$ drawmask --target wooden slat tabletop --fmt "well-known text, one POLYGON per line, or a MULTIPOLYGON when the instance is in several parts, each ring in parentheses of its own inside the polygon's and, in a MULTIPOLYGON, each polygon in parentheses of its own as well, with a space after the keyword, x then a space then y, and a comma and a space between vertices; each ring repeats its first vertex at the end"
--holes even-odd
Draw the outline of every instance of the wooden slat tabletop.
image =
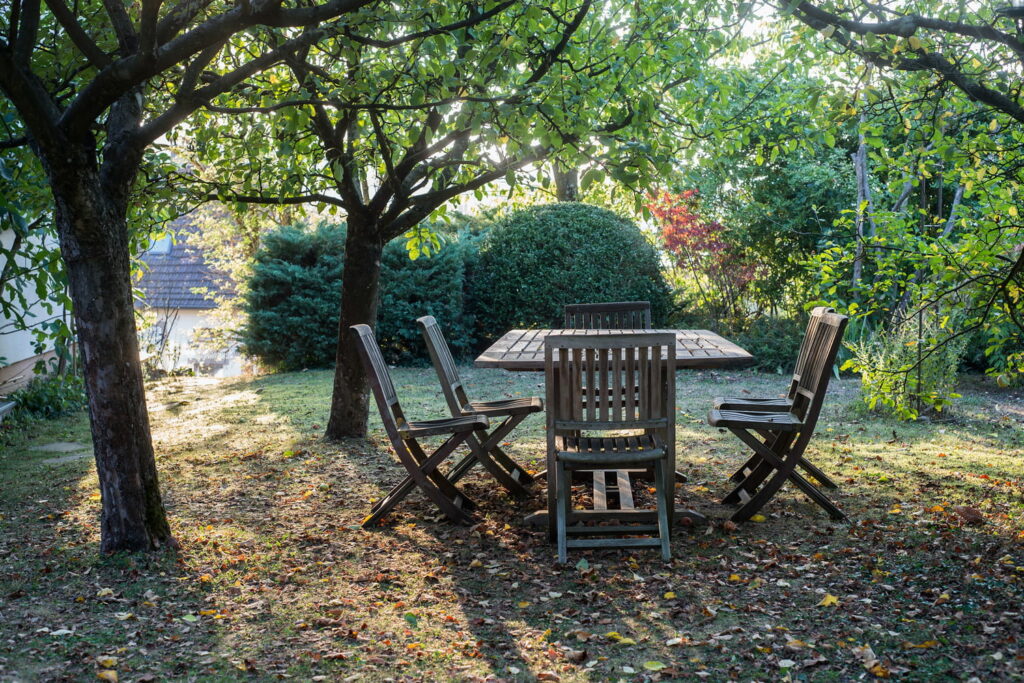
POLYGON ((732 342, 708 330, 596 330, 574 329, 532 329, 528 330, 510 330, 475 359, 474 366, 482 368, 502 368, 512 370, 544 370, 544 338, 550 335, 581 335, 588 334, 599 335, 629 332, 646 333, 675 332, 677 342, 676 349, 677 368, 723 368, 744 366, 754 361, 752 355, 732 342))

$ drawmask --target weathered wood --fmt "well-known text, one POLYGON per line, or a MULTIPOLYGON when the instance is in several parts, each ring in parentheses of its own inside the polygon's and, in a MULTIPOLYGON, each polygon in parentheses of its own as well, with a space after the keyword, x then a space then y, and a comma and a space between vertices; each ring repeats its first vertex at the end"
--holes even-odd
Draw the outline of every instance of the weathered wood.
MULTIPOLYGON (((544 340, 547 336, 588 335, 605 335, 636 331, 634 330, 542 329, 522 330, 518 329, 509 331, 495 342, 475 359, 474 366, 481 368, 501 368, 511 370, 544 370, 544 340)), ((677 368, 723 368, 740 367, 750 364, 754 357, 748 352, 732 342, 708 330, 678 330, 658 329, 648 331, 654 333, 672 333, 676 335, 675 355, 677 368)))
POLYGON ((708 425, 727 428, 755 453, 740 471, 741 478, 735 489, 722 501, 726 504, 744 502, 732 517, 733 521, 745 521, 762 508, 786 481, 790 481, 837 520, 845 516, 825 495, 795 470, 801 464, 819 471, 804 460, 805 449, 814 431, 848 318, 819 308, 812 317, 814 321, 805 340, 789 397, 790 404, 787 409, 775 411, 734 409, 739 401, 727 402, 719 400, 708 416, 708 425))
POLYGON ((564 306, 564 314, 565 328, 592 329, 612 329, 616 330, 631 329, 650 329, 652 325, 651 320, 651 306, 649 301, 631 301, 627 302, 593 303, 579 304, 568 304, 564 306))
MULTIPOLYGON (((669 559, 670 518, 667 511, 673 508, 673 489, 666 484, 674 470, 674 401, 675 335, 671 333, 635 332, 597 335, 550 335, 544 341, 548 413, 548 480, 549 533, 557 539, 559 562, 566 562, 569 547, 631 547, 651 545, 660 547, 664 558, 669 559), (580 528, 569 525, 577 518, 570 504, 573 469, 617 469, 614 490, 605 482, 605 472, 595 473, 595 510, 609 512, 607 494, 614 491, 619 502, 619 521, 633 521, 629 513, 635 513, 629 473, 619 468, 640 467, 654 470, 659 537, 655 539, 578 539, 580 528), (632 436, 610 434, 621 430, 633 431, 632 436)), ((642 532, 634 526, 601 529, 600 534, 620 533, 634 535, 642 532)))
POLYGON ((536 485, 532 476, 510 458, 500 447, 511 431, 529 415, 543 411, 543 404, 540 398, 506 399, 487 402, 475 402, 470 400, 440 326, 433 316, 424 316, 417 320, 422 332, 446 402, 453 418, 474 415, 484 415, 490 418, 498 418, 503 421, 491 431, 480 429, 466 440, 471 452, 467 462, 456 465, 452 470, 452 481, 457 481, 478 461, 490 475, 512 494, 521 497, 528 495, 536 485))
MULTIPOLYGON (((476 522, 470 511, 476 506, 438 467, 460 446, 480 430, 486 430, 489 426, 488 417, 481 415, 468 415, 439 420, 419 421, 408 421, 402 410, 386 364, 371 330, 367 325, 356 325, 351 328, 352 338, 373 393, 386 432, 398 458, 409 475, 371 508, 370 514, 362 521, 363 527, 373 526, 414 488, 418 487, 451 521, 466 524, 476 522), (428 456, 416 440, 421 437, 449 434, 446 441, 428 456)), ((453 473, 460 467, 461 463, 452 468, 453 473)))

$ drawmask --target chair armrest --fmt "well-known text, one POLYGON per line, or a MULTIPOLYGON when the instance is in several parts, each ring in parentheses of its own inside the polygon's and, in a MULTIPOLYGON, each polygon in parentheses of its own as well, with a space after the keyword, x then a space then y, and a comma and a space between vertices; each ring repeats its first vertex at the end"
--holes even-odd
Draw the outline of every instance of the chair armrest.
POLYGON ((488 418, 482 415, 473 415, 453 418, 408 422, 399 426, 399 434, 404 438, 416 438, 444 434, 455 434, 474 431, 480 429, 485 429, 489 427, 488 418))

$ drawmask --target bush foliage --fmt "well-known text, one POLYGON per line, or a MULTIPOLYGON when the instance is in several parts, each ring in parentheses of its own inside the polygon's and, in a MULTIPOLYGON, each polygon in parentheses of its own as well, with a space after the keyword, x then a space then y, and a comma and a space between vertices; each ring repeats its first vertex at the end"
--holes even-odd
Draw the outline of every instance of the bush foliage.
POLYGON ((559 203, 529 208, 516 212, 495 223, 481 246, 480 260, 471 284, 471 295, 476 311, 477 327, 482 339, 492 340, 511 328, 536 326, 543 327, 561 327, 564 305, 569 303, 647 300, 651 302, 654 325, 664 324, 671 306, 669 291, 662 273, 657 252, 635 224, 605 209, 580 203, 559 203))
MULTIPOLYGON (((275 370, 288 371, 334 365, 345 236, 344 225, 323 224, 311 230, 289 225, 267 235, 256 258, 245 301, 247 320, 242 333, 243 350, 275 370)), ((472 319, 465 314, 466 262, 471 262, 475 239, 467 234, 442 234, 444 246, 436 255, 411 260, 402 240, 386 245, 382 257, 380 304, 376 334, 386 358, 391 363, 408 363, 428 358, 415 318, 433 314, 443 327, 456 356, 469 354, 474 346, 472 319)))

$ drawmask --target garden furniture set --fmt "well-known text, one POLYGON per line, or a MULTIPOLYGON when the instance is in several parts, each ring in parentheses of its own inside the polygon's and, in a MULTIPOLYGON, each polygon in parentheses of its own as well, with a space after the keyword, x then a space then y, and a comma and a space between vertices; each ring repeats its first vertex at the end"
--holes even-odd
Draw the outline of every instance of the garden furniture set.
MULTIPOLYGON (((564 329, 509 331, 475 359, 476 367, 545 371, 546 401, 533 397, 480 402, 469 398, 439 324, 431 315, 418 319, 451 418, 410 422, 403 413, 386 365, 370 328, 362 324, 351 328, 388 437, 408 476, 373 506, 363 525, 374 525, 417 486, 452 522, 473 523, 475 505, 456 484, 477 463, 513 496, 526 497, 547 480, 547 509, 528 516, 529 523, 545 525, 563 563, 572 548, 653 547, 668 560, 670 533, 676 519, 685 516, 693 523, 704 518, 696 512, 675 509, 674 482, 686 478, 675 470, 675 371, 680 368, 726 368, 750 363, 751 354, 708 330, 651 330, 650 305, 646 302, 566 305, 564 329), (547 471, 531 475, 499 446, 527 416, 546 410, 547 471), (634 483, 653 481, 654 509, 636 507, 634 483), (439 466, 463 444, 469 452, 443 473, 439 466), (427 437, 447 437, 429 456, 420 441, 427 437), (582 500, 587 506, 573 505, 574 484, 587 483, 582 500)), ((837 485, 803 456, 815 427, 848 319, 822 306, 813 310, 785 398, 715 398, 706 422, 734 433, 753 453, 731 478, 735 486, 722 503, 739 505, 732 521, 748 521, 788 480, 836 520, 844 513, 820 490, 837 485)))

